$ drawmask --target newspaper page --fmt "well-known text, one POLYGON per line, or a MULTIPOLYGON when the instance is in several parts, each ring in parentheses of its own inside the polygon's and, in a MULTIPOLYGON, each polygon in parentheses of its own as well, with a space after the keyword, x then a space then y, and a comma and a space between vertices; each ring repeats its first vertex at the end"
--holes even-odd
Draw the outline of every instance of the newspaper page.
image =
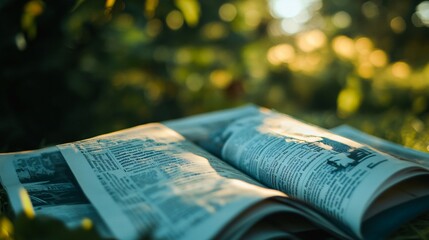
POLYGON ((235 122, 228 127, 218 138, 223 139, 222 158, 231 164, 269 187, 280 190, 292 197, 304 201, 320 210, 348 228, 357 236, 361 237, 360 230, 365 211, 375 197, 388 187, 412 175, 424 174, 422 169, 416 164, 397 160, 388 155, 380 153, 362 145, 311 125, 306 124, 282 114, 272 113, 264 116, 249 117, 235 122))
POLYGON ((0 171, 1 181, 9 196, 12 209, 15 213, 19 213, 29 211, 33 212, 37 215, 43 215, 55 218, 61 220, 68 228, 73 228, 81 226, 83 221, 89 219, 103 238, 113 237, 95 209, 85 196, 80 188, 58 148, 52 147, 36 151, 18 153, 0 154, 0 171), (25 206, 25 198, 29 198, 31 202, 31 206, 25 206))
POLYGON ((230 166, 187 141, 180 135, 161 124, 149 124, 71 144, 59 145, 61 151, 84 192, 110 228, 117 239, 136 239, 144 235, 159 239, 206 239, 214 237, 227 223, 245 209, 263 199, 272 196, 287 196, 280 192, 259 187, 258 183, 230 166))
POLYGON ((409 148, 388 141, 365 133, 359 130, 347 125, 342 125, 337 127, 329 130, 334 133, 353 140, 357 142, 366 144, 378 150, 389 154, 399 159, 413 162, 429 168, 429 153, 426 153, 409 148))
POLYGON ((244 117, 255 116, 259 115, 263 112, 266 112, 270 110, 254 105, 251 104, 231 109, 217 111, 184 118, 162 122, 167 126, 178 132, 188 140, 193 142, 216 156, 220 156, 221 150, 223 146, 223 142, 216 138, 229 124, 244 117))

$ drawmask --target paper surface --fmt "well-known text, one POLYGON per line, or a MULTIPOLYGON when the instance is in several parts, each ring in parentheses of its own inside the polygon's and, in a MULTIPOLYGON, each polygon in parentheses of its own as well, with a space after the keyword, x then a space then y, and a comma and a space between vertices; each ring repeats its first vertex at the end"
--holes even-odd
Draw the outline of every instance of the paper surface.
POLYGON ((280 190, 292 197, 305 201, 341 223, 350 227, 356 235, 360 234, 360 226, 367 208, 372 200, 386 188, 408 177, 412 176, 411 169, 418 168, 418 165, 398 160, 388 155, 377 152, 360 144, 333 134, 325 130, 306 124, 282 114, 274 113, 270 114, 246 118, 233 123, 219 136, 224 142, 222 153, 223 159, 269 187, 280 190), (410 173, 404 172, 400 175, 396 174, 405 169, 410 169, 410 173))
POLYGON ((177 133, 160 124, 150 124, 74 143, 60 146, 61 151, 85 193, 111 229, 115 236, 121 239, 135 239, 145 234, 156 238, 177 239, 199 238, 204 239, 211 238, 231 219, 246 208, 267 197, 285 195, 277 191, 257 187, 258 183, 230 166, 187 141, 177 133))
POLYGON ((95 226, 98 232, 104 237, 113 237, 95 209, 85 196, 77 183, 59 149, 55 147, 45 149, 22 153, 6 154, 0 155, 0 174, 2 182, 8 192, 11 206, 15 213, 20 213, 25 211, 24 207, 33 208, 36 215, 43 215, 53 217, 59 219, 71 228, 79 227, 84 219, 90 219, 95 226), (31 206, 25 206, 21 194, 27 194, 31 201, 31 206))
POLYGON ((404 160, 413 162, 429 168, 429 153, 426 153, 405 147, 371 135, 369 135, 352 127, 345 125, 341 125, 341 126, 331 129, 331 132, 348 138, 360 143, 368 145, 378 150, 389 154, 397 158, 404 160))
MULTIPOLYGON (((90 218, 103 236, 124 239, 136 239, 142 237, 169 239, 209 239, 224 233, 232 239, 244 233, 266 215, 275 211, 303 216, 335 232, 342 237, 350 236, 363 238, 361 226, 365 219, 381 219, 380 214, 388 208, 417 198, 426 199, 428 194, 427 186, 410 182, 400 182, 413 177, 425 177, 428 173, 418 154, 387 144, 379 144, 373 139, 358 132, 342 128, 339 133, 370 144, 378 144, 379 149, 391 154, 385 154, 365 145, 337 135, 323 129, 309 125, 285 115, 251 105, 245 107, 165 122, 184 136, 159 123, 144 125, 56 147, 20 153, 0 154, 0 173, 2 184, 6 188, 14 211, 18 213, 28 209, 25 196, 30 199, 30 210, 34 208, 36 215, 43 214, 59 218, 71 227, 79 226, 83 219, 90 218), (273 197, 283 204, 265 205, 250 211, 253 207, 273 197), (390 155, 407 157, 418 164, 396 159, 390 155), (223 161, 201 149, 205 148, 223 159, 223 161), (399 187, 388 189, 399 183, 399 187), (200 148, 189 141, 194 141, 200 148)), ((264 234, 289 234, 285 229, 264 234)), ((424 209, 424 201, 419 209, 424 209)), ((282 226, 294 226, 288 223, 282 226)), ((376 230, 381 233, 386 230, 376 230)))
POLYGON ((219 157, 224 144, 222 140, 217 138, 220 133, 224 131, 227 126, 233 122, 245 117, 260 115, 262 112, 269 111, 267 109, 253 105, 247 105, 247 106, 207 113, 189 117, 180 119, 167 121, 163 123, 168 127, 178 132, 188 140, 193 142, 213 154, 219 157))

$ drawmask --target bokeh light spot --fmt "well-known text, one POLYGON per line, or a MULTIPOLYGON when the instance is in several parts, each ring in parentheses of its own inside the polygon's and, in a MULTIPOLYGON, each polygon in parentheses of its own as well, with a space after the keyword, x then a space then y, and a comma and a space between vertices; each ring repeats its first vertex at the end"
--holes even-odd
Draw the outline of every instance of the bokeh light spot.
POLYGON ((177 30, 181 28, 183 26, 184 20, 183 16, 179 11, 175 10, 173 10, 168 14, 166 18, 166 22, 168 27, 173 30, 177 30))
POLYGON ((231 82, 232 80, 232 76, 228 71, 222 70, 214 70, 210 75, 210 80, 213 85, 217 88, 222 89, 226 88, 231 82))
POLYGON ((370 53, 372 51, 373 47, 373 43, 369 38, 365 37, 359 37, 355 42, 355 48, 358 53, 361 54, 365 55, 370 53))
POLYGON ((244 21, 246 25, 252 29, 256 28, 259 25, 261 21, 261 17, 260 13, 257 9, 251 8, 249 8, 244 14, 244 21))
POLYGON ((403 18, 399 16, 398 16, 394 18, 390 21, 390 26, 393 32, 398 33, 398 34, 404 32, 406 28, 406 24, 403 18))
POLYGON ((352 22, 352 18, 351 17, 348 13, 344 11, 340 11, 335 14, 334 15, 332 18, 332 22, 336 27, 341 28, 346 28, 350 26, 352 22))
POLYGON ((81 223, 83 229, 88 230, 92 229, 93 225, 92 221, 90 221, 92 220, 88 218, 84 218, 81 223))
POLYGON ((429 25, 429 1, 422 1, 416 8, 416 14, 417 16, 421 21, 424 25, 428 27, 429 25))
POLYGON ((353 88, 346 88, 340 91, 337 99, 338 115, 341 117, 347 117, 351 115, 356 112, 359 108, 361 103, 362 98, 361 94, 357 89, 353 88))
POLYGON ((205 24, 203 28, 202 29, 202 33, 205 38, 213 40, 220 39, 221 39, 227 36, 228 35, 228 31, 225 25, 220 22, 214 22, 206 24, 205 24))
POLYGON ((269 3, 271 14, 274 18, 280 19, 281 24, 284 34, 291 35, 297 33, 304 28, 307 23, 317 15, 317 11, 322 7, 323 3, 319 0, 303 0, 299 1, 277 0, 269 0, 269 3))
POLYGON ((175 62, 179 64, 188 64, 190 63, 192 59, 192 55, 190 51, 189 50, 185 48, 180 48, 182 49, 177 50, 175 56, 175 62))
POLYGON ((275 17, 282 18, 292 18, 296 16, 306 7, 306 6, 302 3, 306 1, 299 1, 279 0, 272 0, 270 1, 272 12, 272 13, 275 17))
POLYGON ((369 61, 376 67, 384 67, 387 63, 387 56, 385 52, 382 50, 378 49, 371 52, 371 54, 369 56, 369 61))
POLYGON ((297 44, 300 49, 305 52, 310 52, 322 47, 326 44, 326 38, 325 34, 321 31, 316 29, 311 31, 302 33, 297 36, 296 41, 297 39, 297 44))
POLYGON ((274 65, 278 65, 282 63, 287 63, 293 60, 295 56, 295 50, 291 45, 287 44, 280 44, 270 48, 267 53, 267 59, 270 63, 274 65))
POLYGON ((159 4, 159 0, 146 0, 145 3, 145 13, 148 18, 152 18, 155 14, 156 8, 157 8, 159 4))
POLYGON ((370 63, 366 62, 362 63, 358 66, 357 71, 358 73, 362 78, 369 79, 374 76, 374 71, 373 67, 370 63))
POLYGON ((162 22, 158 19, 152 19, 148 21, 146 27, 146 31, 148 35, 148 36, 152 37, 156 37, 157 36, 161 33, 162 29, 162 22))
POLYGON ((180 1, 175 1, 176 6, 179 8, 182 14, 181 15, 188 25, 189 26, 193 27, 197 25, 199 21, 200 15, 200 5, 198 1, 199 0, 178 0, 180 1))
POLYGON ((361 10, 364 16, 368 18, 374 18, 378 16, 379 15, 379 11, 378 7, 375 2, 369 1, 368 1, 361 5, 361 10))
POLYGON ((13 237, 14 227, 11 221, 6 217, 2 216, 0 220, 0 239, 4 239, 6 240, 10 239, 10 240, 14 239, 13 237))
POLYGON ((344 58, 351 59, 354 57, 355 53, 354 43, 352 39, 346 36, 342 35, 335 37, 332 42, 332 46, 337 55, 344 58))
POLYGON ((303 66, 301 70, 305 72, 310 75, 316 71, 322 66, 324 66, 320 63, 322 62, 321 55, 316 53, 311 53, 313 54, 308 54, 304 56, 305 66, 303 66))
POLYGON ((411 71, 410 66, 406 63, 401 61, 393 64, 391 69, 393 76, 403 79, 408 77, 410 75, 411 71))
POLYGON ((203 79, 201 75, 196 73, 192 73, 194 74, 190 74, 186 79, 186 85, 188 89, 195 92, 201 90, 202 86, 203 88, 204 83, 203 79))
POLYGON ((301 30, 302 26, 302 24, 301 24, 296 21, 292 19, 283 19, 281 22, 281 27, 284 33, 291 35, 292 35, 299 32, 301 30))
POLYGON ((237 9, 234 4, 229 3, 225 3, 219 8, 219 12, 218 12, 220 17, 223 21, 230 22, 234 20, 236 18, 237 14, 237 9))
POLYGON ((36 0, 32 0, 26 3, 24 8, 25 14, 30 14, 28 15, 36 16, 40 15, 43 11, 43 6, 41 1, 36 0))
POLYGON ((20 33, 15 36, 15 43, 18 49, 21 51, 25 50, 25 49, 27 45, 26 39, 25 38, 23 34, 21 33, 20 33))

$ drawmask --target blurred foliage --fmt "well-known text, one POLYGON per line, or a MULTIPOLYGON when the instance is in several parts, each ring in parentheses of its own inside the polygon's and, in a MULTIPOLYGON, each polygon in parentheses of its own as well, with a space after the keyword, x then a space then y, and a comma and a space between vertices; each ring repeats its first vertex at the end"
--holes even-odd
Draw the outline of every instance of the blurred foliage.
MULTIPOLYGON (((309 122, 326 127, 347 123, 375 135, 421 150, 429 151, 429 42, 429 1, 400 1, 304 0, 298 1, 276 0, 227 0, 209 1, 187 0, 116 0, 96 1, 74 0, 1 0, 0 7, 0 152, 29 149, 81 139, 144 123, 182 117, 187 115, 236 106, 251 102, 297 116, 309 122)), ((95 232, 83 229, 69 231, 57 220, 20 217, 14 222, 0 217, 0 239, 65 239, 96 238, 95 232)), ((426 216, 402 228, 394 239, 429 238, 427 230, 429 225, 426 216)))
POLYGON ((429 239, 429 214, 425 214, 407 224, 404 225, 397 231, 391 236, 389 238, 393 240, 403 240, 418 239, 422 239, 426 240, 429 239))
POLYGON ((323 126, 327 128, 332 128, 343 124, 347 124, 358 128, 365 132, 393 142, 401 144, 411 148, 423 151, 428 151, 429 137, 429 115, 416 116, 415 114, 401 111, 397 109, 391 109, 380 114, 370 113, 361 113, 346 119, 339 118, 334 114, 328 111, 322 112, 295 112, 295 116, 305 121, 319 126, 323 126))
MULTIPOLYGON (((74 229, 69 229, 59 220, 43 216, 31 218, 24 215, 20 215, 11 222, 10 218, 0 214, 0 239, 5 240, 37 239, 51 240, 58 239, 72 240, 75 239, 102 239, 95 230, 94 228, 84 226, 74 229)), ((387 239, 397 240, 416 239, 429 239, 429 214, 425 214, 402 226, 387 239)), ((143 234, 140 239, 143 240, 155 239, 149 234, 143 234)))
POLYGON ((52 218, 44 217, 31 218, 21 214, 20 216, 16 217, 13 222, 6 216, 0 216, 0 239, 10 240, 31 239, 43 239, 47 240, 62 239, 68 240, 79 239, 102 239, 97 233, 94 228, 88 228, 82 227, 74 229, 69 229, 60 221, 52 218))
POLYGON ((0 151, 23 150, 81 139, 148 122, 159 121, 243 104, 251 102, 297 116, 326 127, 346 122, 366 131, 421 150, 428 149, 429 104, 429 43, 429 1, 335 1, 311 0, 296 1, 276 0, 229 0, 209 1, 187 0, 116 0, 96 1, 74 0, 2 0, 0 4, 0 145, 0 151), (322 119, 323 114, 328 115, 329 123, 322 119))
MULTIPOLYGON (((14 216, 8 203, 6 192, 0 185, 0 239, 9 240, 32 239, 42 239, 46 240, 51 239, 104 239, 94 230, 92 222, 88 219, 84 219, 81 226, 74 229, 67 228, 62 222, 57 219, 45 216, 35 216, 31 214, 22 214, 15 217, 14 216)), ((395 231, 388 239, 396 240, 417 239, 429 239, 429 213, 425 213, 410 222, 405 224, 395 231)), ((147 232, 143 233, 139 239, 144 240, 154 239, 151 230, 147 232)))

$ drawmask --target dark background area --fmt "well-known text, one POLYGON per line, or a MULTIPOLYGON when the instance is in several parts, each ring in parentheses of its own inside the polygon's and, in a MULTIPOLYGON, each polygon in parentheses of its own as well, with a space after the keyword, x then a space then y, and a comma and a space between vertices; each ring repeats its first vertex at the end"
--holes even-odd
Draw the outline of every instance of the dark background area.
POLYGON ((0 152, 32 149, 77 140, 149 122, 166 120, 214 110, 238 106, 250 102, 275 109, 325 127, 347 123, 375 135, 424 151, 428 151, 429 139, 429 62, 429 1, 323 1, 319 0, 293 1, 270 0, 210 1, 187 0, 177 1, 139 0, 124 1, 44 0, 2 0, 0 7, 0 152))

